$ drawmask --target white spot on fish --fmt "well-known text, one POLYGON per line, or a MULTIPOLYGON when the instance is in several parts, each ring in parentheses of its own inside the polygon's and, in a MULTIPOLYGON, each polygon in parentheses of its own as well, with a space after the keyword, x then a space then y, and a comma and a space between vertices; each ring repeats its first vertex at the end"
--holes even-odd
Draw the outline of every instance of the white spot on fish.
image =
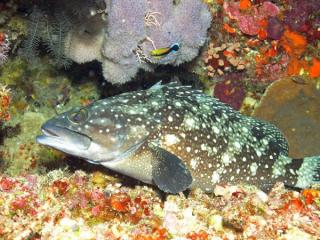
POLYGON ((211 182, 214 184, 218 183, 220 180, 220 176, 218 172, 216 171, 214 171, 211 178, 211 182))
POLYGON ((194 127, 195 123, 195 120, 192 118, 187 117, 185 121, 186 126, 191 128, 194 127))
POLYGON ((231 162, 230 156, 226 153, 224 153, 221 158, 222 162, 226 165, 229 165, 231 162))
POLYGON ((176 135, 172 134, 167 134, 165 137, 165 144, 169 146, 177 143, 181 141, 180 140, 176 135))
POLYGON ((195 170, 197 168, 198 162, 196 159, 191 159, 190 163, 191 167, 191 168, 195 170))
POLYGON ((215 134, 219 134, 220 132, 220 130, 215 126, 212 127, 212 128, 215 134))
POLYGON ((179 102, 175 102, 175 104, 177 107, 181 107, 183 105, 179 102))
POLYGON ((252 176, 255 176, 257 172, 258 167, 257 162, 256 164, 255 162, 251 164, 250 167, 250 171, 252 176))
POLYGON ((241 150, 241 146, 239 142, 234 142, 234 146, 237 150, 241 150))
POLYGON ((207 149, 206 144, 201 144, 200 148, 201 148, 202 151, 206 151, 207 149))
POLYGON ((256 150, 256 153, 258 157, 261 157, 262 155, 262 153, 258 150, 256 150))

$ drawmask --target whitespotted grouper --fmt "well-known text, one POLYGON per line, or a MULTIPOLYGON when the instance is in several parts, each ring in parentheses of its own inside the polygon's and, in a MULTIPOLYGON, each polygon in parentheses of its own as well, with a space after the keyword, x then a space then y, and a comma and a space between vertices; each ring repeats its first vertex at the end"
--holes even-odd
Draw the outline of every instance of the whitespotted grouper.
POLYGON ((90 162, 102 165, 117 172, 130 176, 143 182, 157 185, 163 192, 177 193, 190 188, 198 187, 206 191, 212 191, 215 185, 227 183, 235 184, 244 183, 254 184, 266 190, 278 181, 282 181, 289 186, 304 188, 320 181, 320 157, 308 157, 298 160, 294 160, 288 157, 288 146, 287 142, 279 130, 273 125, 243 115, 215 99, 187 86, 180 86, 174 82, 166 85, 158 84, 147 90, 125 93, 120 95, 97 101, 88 106, 74 109, 59 115, 48 121, 42 126, 43 135, 37 137, 38 143, 46 145, 62 151, 85 159, 90 162))

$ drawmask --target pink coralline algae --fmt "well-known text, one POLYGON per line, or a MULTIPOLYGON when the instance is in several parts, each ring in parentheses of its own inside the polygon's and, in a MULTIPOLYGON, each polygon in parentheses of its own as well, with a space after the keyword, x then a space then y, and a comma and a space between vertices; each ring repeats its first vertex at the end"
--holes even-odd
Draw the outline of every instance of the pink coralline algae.
POLYGON ((223 6, 225 11, 231 20, 232 19, 237 21, 239 29, 245 34, 253 36, 258 34, 261 27, 260 21, 269 17, 274 17, 278 15, 280 11, 276 5, 272 3, 267 1, 262 3, 259 7, 255 5, 251 7, 250 11, 246 12, 240 10, 240 2, 225 2, 223 6))

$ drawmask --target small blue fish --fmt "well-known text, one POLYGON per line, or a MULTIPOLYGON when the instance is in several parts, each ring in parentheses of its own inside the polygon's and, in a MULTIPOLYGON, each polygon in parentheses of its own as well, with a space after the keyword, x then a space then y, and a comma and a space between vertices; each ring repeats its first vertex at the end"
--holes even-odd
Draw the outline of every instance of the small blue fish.
POLYGON ((170 47, 162 48, 155 49, 151 51, 150 50, 150 55, 154 57, 159 58, 163 57, 172 52, 176 52, 177 51, 180 49, 180 44, 176 43, 172 44, 170 47))
POLYGON ((320 157, 308 157, 298 160, 294 160, 288 157, 288 144, 280 131, 274 125, 248 117, 242 115, 216 99, 206 95, 188 86, 180 86, 175 83, 164 85, 158 84, 147 90, 125 93, 120 95, 97 101, 88 106, 74 109, 59 115, 48 121, 42 126, 43 135, 37 137, 38 143, 46 145, 67 153, 83 158, 90 162, 102 165, 117 172, 127 175, 147 183, 156 185, 165 192, 176 193, 192 188, 198 187, 206 191, 213 191, 215 185, 229 183, 234 184, 245 183, 254 184, 267 191, 276 181, 282 181, 289 186, 304 188, 320 181, 320 157))

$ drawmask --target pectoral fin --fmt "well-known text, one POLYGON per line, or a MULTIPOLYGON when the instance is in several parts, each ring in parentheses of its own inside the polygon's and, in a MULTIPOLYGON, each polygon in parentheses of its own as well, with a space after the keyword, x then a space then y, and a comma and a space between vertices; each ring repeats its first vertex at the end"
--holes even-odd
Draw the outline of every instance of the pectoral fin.
POLYGON ((155 157, 152 162, 152 175, 153 181, 158 187, 162 191, 174 194, 184 191, 190 186, 193 180, 190 172, 187 167, 182 161, 182 160, 173 154, 160 147, 153 146, 152 149, 155 157))

